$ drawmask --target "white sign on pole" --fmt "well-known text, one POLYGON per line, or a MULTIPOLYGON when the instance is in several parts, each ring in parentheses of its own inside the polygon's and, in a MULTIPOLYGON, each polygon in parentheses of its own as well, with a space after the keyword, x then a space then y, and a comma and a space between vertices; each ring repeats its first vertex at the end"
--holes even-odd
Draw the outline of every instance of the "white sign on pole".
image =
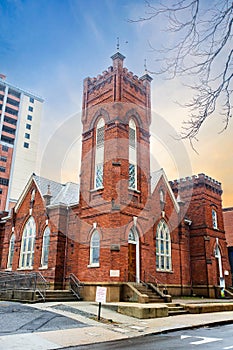
POLYGON ((106 303, 106 299, 107 289, 108 288, 104 287, 97 286, 96 291, 96 300, 94 301, 101 303, 106 303))

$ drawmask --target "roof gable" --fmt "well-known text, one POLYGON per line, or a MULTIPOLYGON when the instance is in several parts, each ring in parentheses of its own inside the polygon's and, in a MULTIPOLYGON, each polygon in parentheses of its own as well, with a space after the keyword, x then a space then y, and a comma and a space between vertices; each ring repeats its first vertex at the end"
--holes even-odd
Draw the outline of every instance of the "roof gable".
POLYGON ((174 194, 170 186, 169 182, 165 173, 163 169, 161 167, 161 169, 155 172, 151 173, 151 194, 153 195, 157 187, 160 180, 161 179, 163 179, 173 203, 174 203, 175 211, 176 209, 177 213, 181 210, 180 209, 174 194))

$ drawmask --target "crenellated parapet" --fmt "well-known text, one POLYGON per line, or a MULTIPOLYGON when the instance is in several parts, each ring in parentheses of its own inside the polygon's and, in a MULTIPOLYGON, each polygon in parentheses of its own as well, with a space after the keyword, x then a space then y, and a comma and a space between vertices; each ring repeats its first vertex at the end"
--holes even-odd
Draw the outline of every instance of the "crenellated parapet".
POLYGON ((139 77, 123 66, 124 56, 118 52, 111 57, 113 62, 112 66, 95 77, 87 77, 84 81, 84 87, 83 110, 89 108, 101 103, 124 102, 137 104, 145 108, 150 108, 150 85, 152 78, 146 73, 141 77, 139 77))
POLYGON ((186 190, 194 190, 202 187, 215 193, 220 195, 222 194, 222 190, 221 183, 218 181, 210 177, 205 174, 201 173, 202 174, 195 175, 188 177, 183 178, 174 180, 169 182, 171 187, 174 192, 178 192, 186 190))

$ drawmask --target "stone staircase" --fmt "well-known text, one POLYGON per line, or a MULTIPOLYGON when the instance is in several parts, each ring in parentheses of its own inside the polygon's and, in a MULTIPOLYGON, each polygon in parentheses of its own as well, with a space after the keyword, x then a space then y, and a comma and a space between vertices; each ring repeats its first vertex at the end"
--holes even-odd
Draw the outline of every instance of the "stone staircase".
POLYGON ((54 302, 62 302, 75 301, 79 300, 77 298, 71 291, 67 290, 47 290, 45 296, 45 300, 43 300, 38 292, 36 293, 37 299, 37 301, 54 302))
POLYGON ((148 300, 149 303, 160 303, 164 302, 163 298, 159 295, 153 290, 146 286, 141 283, 138 283, 134 285, 134 289, 135 287, 139 292, 141 294, 145 294, 147 295, 149 299, 148 300))
POLYGON ((188 312, 182 305, 174 303, 170 303, 168 304, 167 305, 169 310, 168 311, 168 316, 173 316, 178 315, 187 314, 188 312))

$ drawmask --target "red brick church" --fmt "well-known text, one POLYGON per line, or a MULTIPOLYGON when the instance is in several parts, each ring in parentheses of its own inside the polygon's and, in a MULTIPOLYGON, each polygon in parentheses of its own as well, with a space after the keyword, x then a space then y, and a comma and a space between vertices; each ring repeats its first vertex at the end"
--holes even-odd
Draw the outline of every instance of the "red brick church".
POLYGON ((124 56, 118 52, 112 56, 112 66, 95 78, 86 78, 84 82, 82 120, 82 158, 79 185, 73 183, 61 184, 33 174, 11 213, 3 215, 0 224, 0 271, 40 272, 53 288, 66 288, 71 273, 85 284, 87 300, 94 298, 95 285, 108 285, 108 300, 121 300, 126 285, 142 282, 151 282, 165 287, 170 295, 188 295, 193 294, 214 297, 218 288, 226 288, 232 284, 223 220, 221 195, 222 195, 221 183, 203 174, 169 182, 163 169, 150 173, 151 78, 147 73, 139 78, 123 66, 124 56))

